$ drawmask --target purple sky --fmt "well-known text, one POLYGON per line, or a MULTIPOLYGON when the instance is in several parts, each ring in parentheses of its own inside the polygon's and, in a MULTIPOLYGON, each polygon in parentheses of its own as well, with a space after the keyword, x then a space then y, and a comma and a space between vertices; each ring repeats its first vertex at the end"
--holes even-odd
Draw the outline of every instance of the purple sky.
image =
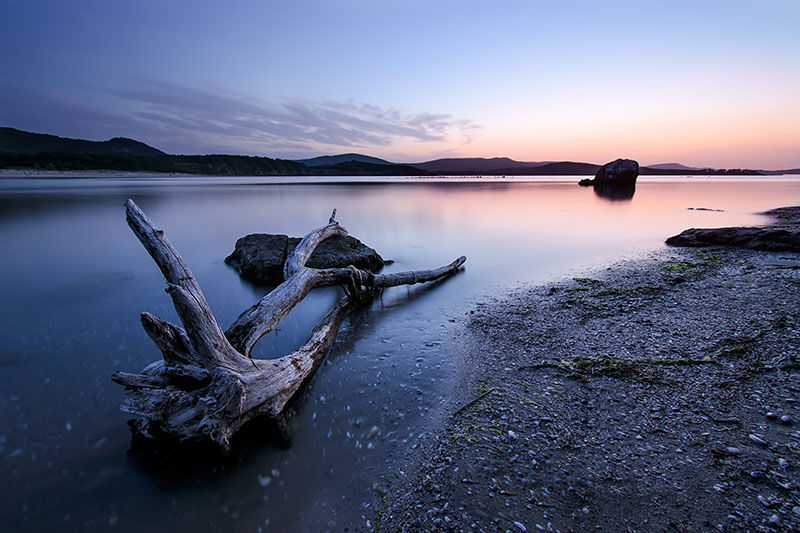
POLYGON ((647 164, 677 161, 698 166, 777 168, 800 168, 800 1, 547 2, 393 1, 344 0, 281 2, 232 1, 224 4, 181 1, 2 0, 0 31, 0 124, 38 132, 94 139, 122 136, 134 137, 171 153, 242 153, 294 158, 355 151, 406 163, 441 157, 512 157, 519 160, 573 160, 603 162, 623 155, 647 164))

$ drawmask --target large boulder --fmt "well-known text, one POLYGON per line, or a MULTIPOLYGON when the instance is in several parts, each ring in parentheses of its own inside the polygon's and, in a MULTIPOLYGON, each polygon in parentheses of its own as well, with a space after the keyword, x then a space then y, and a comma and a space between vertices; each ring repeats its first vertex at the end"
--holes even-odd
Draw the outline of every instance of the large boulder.
MULTIPOLYGON (((234 251, 225 259, 225 263, 232 267, 244 278, 250 281, 263 284, 277 284, 283 281, 283 265, 288 255, 302 239, 278 234, 251 234, 237 240, 234 251)), ((305 265, 314 268, 334 268, 352 265, 358 268, 377 272, 386 263, 376 251, 350 236, 334 236, 323 241, 317 247, 305 265)))
POLYGON ((594 180, 594 185, 607 184, 630 184, 635 183, 639 172, 639 165, 637 161, 629 159, 623 159, 619 158, 602 166, 596 172, 594 180))
POLYGON ((601 166, 596 172, 594 179, 584 179, 579 181, 579 185, 584 186, 628 186, 635 185, 639 171, 639 165, 637 161, 629 159, 622 159, 620 158, 601 166))
POLYGON ((728 246, 746 248, 757 250, 784 252, 800 252, 800 230, 787 229, 770 227, 727 227, 723 228, 706 228, 700 229, 696 228, 688 229, 677 235, 671 237, 666 240, 667 245, 685 247, 728 246))
POLYGON ((745 248, 764 251, 787 252, 800 252, 800 206, 793 206, 774 209, 760 214, 774 217, 775 224, 763 227, 692 228, 665 240, 668 245, 686 247, 723 246, 745 248))

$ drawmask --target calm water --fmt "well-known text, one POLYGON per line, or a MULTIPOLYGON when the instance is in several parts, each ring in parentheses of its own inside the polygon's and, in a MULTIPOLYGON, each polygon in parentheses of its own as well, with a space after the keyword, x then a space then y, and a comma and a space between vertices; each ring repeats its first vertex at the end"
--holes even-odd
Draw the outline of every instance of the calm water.
MULTIPOLYGON (((765 223, 755 212, 800 202, 799 179, 641 179, 631 201, 610 201, 575 185, 576 179, 418 182, 403 180, 267 184, 264 179, 218 178, 0 179, 0 295, 0 484, 0 529, 5 531, 85 529, 152 530, 244 530, 365 529, 380 502, 377 489, 403 480, 403 459, 451 389, 451 339, 460 332, 459 318, 479 301, 515 285, 558 278, 661 247, 665 237, 686 228, 765 223), (225 464, 184 470, 143 464, 128 454, 127 416, 117 410, 124 392, 108 378, 114 370, 137 371, 160 356, 137 322, 142 310, 177 322, 159 272, 124 222, 123 203, 130 196, 166 233, 193 270, 223 328, 269 289, 245 283, 222 262, 240 236, 256 231, 300 235, 326 222, 332 208, 338 208, 338 220, 354 235, 395 261, 391 271, 440 266, 463 254, 468 257, 465 272, 435 287, 394 288, 368 311, 350 319, 326 361, 298 401, 292 418, 295 440, 287 451, 262 443, 240 450, 225 464), (380 429, 379 437, 365 438, 372 425, 380 429)), ((338 296, 335 288, 315 293, 285 319, 278 332, 259 341, 256 357, 280 356, 302 343, 312 326, 338 296)))

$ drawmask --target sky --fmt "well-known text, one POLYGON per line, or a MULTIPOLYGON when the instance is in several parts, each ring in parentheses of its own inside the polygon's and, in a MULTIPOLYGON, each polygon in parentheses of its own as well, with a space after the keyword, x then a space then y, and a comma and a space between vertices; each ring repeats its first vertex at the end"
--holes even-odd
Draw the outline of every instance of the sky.
POLYGON ((443 157, 509 157, 522 161, 568 160, 601 163, 624 156, 646 164, 677 162, 693 166, 779 169, 800 168, 800 0, 544 1, 341 0, 311 1, 229 0, 225 2, 166 0, 0 0, 0 124, 30 131, 97 140, 120 136, 135 138, 172 154, 235 153, 294 159, 355 151, 398 162, 417 162, 443 157))

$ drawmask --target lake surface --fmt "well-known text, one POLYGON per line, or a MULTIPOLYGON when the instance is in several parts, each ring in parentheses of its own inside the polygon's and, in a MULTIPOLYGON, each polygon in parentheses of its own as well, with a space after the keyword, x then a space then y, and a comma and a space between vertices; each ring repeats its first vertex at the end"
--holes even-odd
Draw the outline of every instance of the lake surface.
MULTIPOLYGON (((662 247, 664 238, 689 227, 762 224, 769 220, 754 213, 775 207, 800 204, 800 179, 640 178, 634 198, 615 202, 575 185, 577 179, 418 180, 414 179, 291 180, 275 183, 266 178, 148 178, 26 179, 1 178, 0 183, 0 464, 0 528, 4 531, 83 530, 317 530, 368 529, 381 503, 380 490, 404 479, 404 459, 452 389, 452 340, 462 332, 462 317, 479 302, 515 287, 579 274, 662 247), (117 410, 125 394, 108 377, 116 370, 136 372, 161 356, 140 327, 138 316, 143 310, 177 323, 162 276, 125 223, 123 203, 130 197, 161 227, 195 273, 220 324, 225 327, 270 288, 248 284, 223 263, 238 237, 257 232, 302 234, 327 222, 332 208, 349 232, 395 262, 387 271, 437 267, 466 254, 465 271, 441 284, 390 289, 368 310, 347 321, 324 364, 296 402, 291 420, 295 440, 288 450, 259 442, 240 448, 223 464, 182 468, 144 463, 128 453, 127 415, 117 410), (380 434, 366 438, 374 425, 380 434)), ((301 344, 312 327, 338 297, 338 288, 315 292, 283 321, 278 332, 261 339, 253 354, 258 357, 282 356, 301 344)))

